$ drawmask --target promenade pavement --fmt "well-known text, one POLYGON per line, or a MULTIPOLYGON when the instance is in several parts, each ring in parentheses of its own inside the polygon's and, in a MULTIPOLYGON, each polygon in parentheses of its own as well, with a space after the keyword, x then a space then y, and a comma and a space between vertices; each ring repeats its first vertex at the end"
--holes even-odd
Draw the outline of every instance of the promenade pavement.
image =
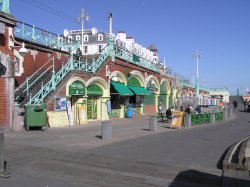
POLYGON ((91 122, 85 126, 73 126, 62 128, 50 128, 43 132, 39 130, 18 132, 5 131, 5 158, 8 162, 7 169, 11 171, 11 178, 0 178, 0 186, 11 186, 62 187, 66 186, 107 187, 126 187, 131 186, 135 187, 160 186, 220 186, 222 171, 220 167, 221 160, 226 149, 232 144, 250 134, 250 123, 249 113, 242 113, 238 111, 234 111, 232 119, 218 123, 212 124, 205 124, 189 128, 190 129, 181 128, 181 130, 169 129, 167 123, 158 122, 158 128, 157 132, 149 131, 149 116, 137 116, 130 119, 116 119, 112 120, 113 136, 111 140, 101 140, 101 122, 91 122))

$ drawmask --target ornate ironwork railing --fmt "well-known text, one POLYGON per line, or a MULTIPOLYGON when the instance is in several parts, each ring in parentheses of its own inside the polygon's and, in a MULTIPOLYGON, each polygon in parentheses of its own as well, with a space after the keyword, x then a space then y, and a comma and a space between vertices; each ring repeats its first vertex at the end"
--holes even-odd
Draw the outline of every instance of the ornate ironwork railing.
POLYGON ((35 95, 33 97, 31 96, 28 104, 37 104, 42 103, 44 99, 51 91, 56 89, 56 87, 63 78, 72 70, 79 70, 87 72, 95 73, 96 71, 106 59, 110 54, 110 51, 109 46, 105 48, 104 49, 101 54, 98 58, 97 60, 93 60, 90 64, 87 60, 85 62, 81 61, 73 60, 73 55, 71 51, 71 55, 67 64, 63 65, 62 66, 61 70, 59 70, 56 74, 53 68, 52 74, 52 77, 50 81, 46 84, 43 86, 42 84, 41 90, 35 95))
POLYGON ((0 0, 0 8, 2 12, 9 14, 10 13, 9 8, 9 0, 0 0))
POLYGON ((51 91, 56 89, 56 85, 58 85, 61 80, 65 77, 72 68, 73 58, 71 57, 68 63, 62 66, 61 70, 56 73, 55 72, 53 69, 52 73, 52 77, 50 81, 48 81, 44 86, 42 83, 41 89, 37 94, 32 97, 31 95, 29 100, 28 104, 37 104, 42 103, 44 99, 51 91))
POLYGON ((115 56, 130 62, 137 65, 145 68, 148 69, 152 70, 156 72, 160 72, 160 68, 158 64, 153 63, 153 61, 150 61, 139 56, 127 50, 120 48, 119 48, 116 46, 114 46, 114 50, 115 56))
POLYGON ((65 51, 67 51, 71 50, 76 51, 76 49, 80 47, 80 43, 78 41, 70 40, 66 38, 55 34, 43 29, 38 28, 33 25, 31 25, 18 21, 15 23, 17 24, 14 30, 14 36, 18 38, 19 38, 42 45, 53 48, 58 49, 65 51))
POLYGON ((19 100, 17 99, 21 96, 19 95, 27 95, 29 94, 29 90, 32 86, 33 85, 46 73, 51 69, 54 68, 54 58, 49 59, 48 61, 29 77, 27 77, 26 81, 23 82, 19 87, 15 89, 15 93, 18 93, 20 89, 21 92, 16 96, 15 100, 19 100), (52 65, 47 65, 51 62, 52 60, 52 65), (37 77, 32 81, 30 81, 34 78, 32 77, 37 77), (45 69, 44 71, 45 66, 49 66, 45 69))

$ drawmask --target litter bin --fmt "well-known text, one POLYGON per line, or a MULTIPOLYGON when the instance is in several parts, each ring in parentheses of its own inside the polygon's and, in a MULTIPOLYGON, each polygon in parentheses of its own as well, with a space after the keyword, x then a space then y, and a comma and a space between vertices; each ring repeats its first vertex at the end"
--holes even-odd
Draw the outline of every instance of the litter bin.
POLYGON ((133 111, 131 106, 128 106, 127 111, 127 118, 132 118, 133 116, 133 111))
POLYGON ((25 106, 25 120, 26 130, 29 130, 31 126, 32 127, 41 127, 41 130, 45 130, 46 126, 46 105, 44 104, 30 104, 25 106))

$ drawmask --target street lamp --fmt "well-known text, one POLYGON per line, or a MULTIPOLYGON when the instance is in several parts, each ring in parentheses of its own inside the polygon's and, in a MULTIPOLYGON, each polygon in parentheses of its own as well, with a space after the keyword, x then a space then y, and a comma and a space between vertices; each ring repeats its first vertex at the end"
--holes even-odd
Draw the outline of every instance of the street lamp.
POLYGON ((84 26, 84 22, 87 21, 85 22, 89 21, 89 17, 85 11, 86 10, 82 9, 80 14, 77 18, 77 22, 82 24, 82 28, 81 32, 82 30, 81 36, 82 34, 81 39, 81 47, 82 49, 81 49, 83 53, 83 38, 84 26))
POLYGON ((196 69, 197 67, 196 72, 196 82, 195 86, 196 90, 196 97, 200 98, 199 97, 199 85, 198 72, 198 68, 199 60, 201 56, 199 52, 198 53, 197 49, 193 55, 193 57, 196 61, 197 65, 196 69))

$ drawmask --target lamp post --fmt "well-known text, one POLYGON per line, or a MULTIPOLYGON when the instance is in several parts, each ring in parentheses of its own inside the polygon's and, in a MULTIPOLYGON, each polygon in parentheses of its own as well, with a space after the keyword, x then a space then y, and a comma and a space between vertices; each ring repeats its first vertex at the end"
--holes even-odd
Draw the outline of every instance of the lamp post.
POLYGON ((198 70, 199 60, 201 56, 199 52, 197 51, 196 50, 194 54, 193 55, 194 60, 195 59, 197 64, 196 69, 196 82, 195 86, 196 90, 196 97, 200 98, 199 97, 199 79, 198 74, 199 76, 198 72, 199 74, 198 70))
POLYGON ((77 22, 82 24, 82 28, 81 32, 82 30, 81 35, 81 49, 83 53, 83 44, 84 40, 83 39, 84 25, 85 20, 87 22, 89 20, 89 16, 87 14, 84 9, 82 9, 80 14, 77 18, 77 22))

